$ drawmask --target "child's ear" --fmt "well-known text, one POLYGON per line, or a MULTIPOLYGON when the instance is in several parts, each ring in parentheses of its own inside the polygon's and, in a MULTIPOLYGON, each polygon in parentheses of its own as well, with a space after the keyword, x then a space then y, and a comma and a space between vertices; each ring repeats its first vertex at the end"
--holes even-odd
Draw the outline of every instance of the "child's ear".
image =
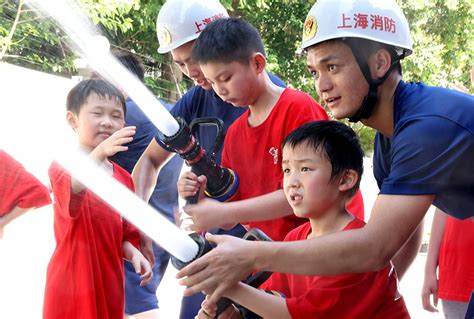
POLYGON ((258 73, 262 73, 265 69, 266 65, 266 59, 264 55, 262 53, 258 52, 256 53, 254 53, 252 58, 252 62, 254 65, 258 73))
POLYGON ((66 115, 66 119, 69 125, 72 129, 75 129, 77 126, 77 119, 76 115, 72 112, 71 111, 67 111, 66 115))
POLYGON ((352 170, 348 169, 350 170, 345 170, 341 177, 339 187, 339 191, 344 192, 349 190, 353 188, 356 184, 358 180, 358 173, 354 170, 352 170))

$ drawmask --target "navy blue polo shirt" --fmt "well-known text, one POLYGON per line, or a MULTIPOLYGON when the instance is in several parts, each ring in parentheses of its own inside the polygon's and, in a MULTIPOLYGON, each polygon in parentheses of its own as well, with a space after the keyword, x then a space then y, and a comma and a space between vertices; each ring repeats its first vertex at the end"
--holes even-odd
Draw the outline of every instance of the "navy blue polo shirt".
POLYGON ((436 195, 433 204, 450 215, 461 220, 474 215, 474 96, 448 89, 428 86, 422 83, 406 83, 401 81, 396 89, 394 104, 394 132, 392 138, 388 138, 379 133, 376 135, 374 147, 374 174, 379 186, 381 194, 416 195, 436 195))

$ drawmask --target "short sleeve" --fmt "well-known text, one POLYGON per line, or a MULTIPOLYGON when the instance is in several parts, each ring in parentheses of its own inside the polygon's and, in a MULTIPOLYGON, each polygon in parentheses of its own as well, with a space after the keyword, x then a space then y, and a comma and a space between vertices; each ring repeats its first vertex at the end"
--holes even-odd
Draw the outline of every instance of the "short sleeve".
POLYGON ((63 218, 77 218, 81 211, 87 191, 86 189, 76 194, 72 193, 71 188, 71 175, 61 166, 57 162, 53 162, 48 172, 49 174, 51 184, 55 202, 56 210, 63 218))
POLYGON ((4 152, 0 150, 0 216, 7 213, 16 206, 23 208, 37 208, 51 203, 51 198, 48 189, 34 176, 30 173, 19 163, 15 159, 4 152))
POLYGON ((444 118, 436 116, 426 116, 407 121, 397 129, 391 142, 390 165, 390 171, 387 177, 381 183, 381 194, 412 194, 416 195, 441 193, 447 184, 461 184, 465 177, 463 173, 458 168, 466 164, 461 161, 467 149, 472 148, 473 143, 471 134, 461 126, 444 118))

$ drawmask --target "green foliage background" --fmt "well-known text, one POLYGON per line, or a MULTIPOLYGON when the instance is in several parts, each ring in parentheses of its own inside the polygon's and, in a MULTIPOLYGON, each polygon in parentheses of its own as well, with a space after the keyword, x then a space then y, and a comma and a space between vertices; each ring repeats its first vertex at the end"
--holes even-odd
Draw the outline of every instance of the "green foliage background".
MULTIPOLYGON (((474 90, 469 78, 469 72, 474 63, 474 3, 470 0, 398 0, 409 21, 414 47, 414 54, 403 61, 404 79, 408 81, 422 81, 428 84, 449 87, 456 85, 466 87, 472 94, 474 90)), ((270 71, 278 75, 292 87, 309 93, 317 99, 311 77, 307 71, 304 57, 299 57, 295 54, 300 44, 301 32, 304 20, 311 7, 313 2, 285 0, 221 0, 231 15, 244 17, 258 28, 266 46, 270 71)), ((66 76, 75 75, 73 61, 76 57, 67 46, 67 40, 52 21, 23 6, 19 22, 14 31, 12 39, 8 41, 19 2, 12 0, 0 0, 0 46, 7 49, 3 61, 66 76)), ((100 0, 79 0, 83 7, 94 22, 99 25, 113 46, 137 53, 157 70, 166 68, 170 61, 169 56, 156 53, 158 46, 155 27, 156 17, 165 0, 130 0, 122 1, 100 0)), ((351 124, 360 136, 366 151, 371 151, 374 131, 359 124, 351 124)), ((167 73, 155 72, 146 80, 156 92, 171 83, 159 80, 167 73)), ((181 88, 185 89, 190 84, 183 84, 181 88)))

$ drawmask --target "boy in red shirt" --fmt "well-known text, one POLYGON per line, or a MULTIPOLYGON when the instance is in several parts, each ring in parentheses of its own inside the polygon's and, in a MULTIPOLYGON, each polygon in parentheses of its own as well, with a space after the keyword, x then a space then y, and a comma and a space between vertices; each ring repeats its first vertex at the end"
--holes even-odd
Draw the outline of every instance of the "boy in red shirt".
POLYGON ((31 209, 41 207, 51 203, 51 200, 48 189, 34 176, 25 170, 25 168, 11 156, 4 151, 0 149, 0 239, 3 237, 4 227, 14 219, 20 216, 31 209))
MULTIPOLYGON (((134 266, 136 272, 141 274, 143 279, 142 284, 146 284, 152 277, 151 266, 138 249, 139 237, 138 231, 127 222, 103 201, 86 188, 55 162, 48 170, 55 200, 54 207, 54 227, 57 246, 48 266, 43 313, 43 318, 85 318, 90 319, 123 318, 124 304, 124 282, 123 259, 129 260, 134 266)), ((94 79, 80 82, 69 93, 67 99, 67 121, 76 133, 82 149, 89 154, 89 158, 99 164, 104 170, 133 191, 133 183, 130 174, 107 158, 126 149, 125 144, 131 141, 136 127, 124 127, 125 103, 122 93, 106 81, 94 79)))
POLYGON ((469 300, 474 289, 474 256, 473 252, 474 242, 474 221, 470 218, 463 220, 459 220, 448 215, 437 208, 434 215, 431 231, 425 267, 424 283, 422 290, 422 302, 424 309, 433 312, 437 312, 438 299, 441 299, 443 311, 445 318, 468 318, 466 313, 468 308, 469 300), (432 298, 433 306, 430 300, 432 294, 432 298))
MULTIPOLYGON (((284 173, 284 190, 286 197, 296 216, 310 220, 293 230, 286 236, 285 241, 307 240, 328 235, 332 233, 364 227, 365 223, 349 214, 345 204, 358 190, 363 169, 363 152, 357 137, 351 128, 339 122, 333 121, 316 121, 304 125, 290 133, 282 143, 283 154, 282 165, 284 173)), ((265 318, 398 318, 409 318, 405 304, 397 289, 397 276, 391 263, 381 270, 376 272, 330 276, 310 276, 275 273, 262 285, 261 290, 240 283, 225 292, 224 296, 265 318), (283 294, 286 298, 267 293, 263 290, 273 290, 283 294)), ((198 318, 212 318, 215 313, 215 306, 204 302, 198 318)), ((238 315, 235 308, 231 307, 221 315, 234 318, 238 315), (230 316, 233 311, 235 316, 230 316)))
MULTIPOLYGON (((225 139, 222 157, 222 165, 235 171, 240 178, 240 183, 237 193, 232 197, 230 202, 222 203, 207 199, 203 199, 196 205, 184 207, 185 212, 193 217, 193 231, 206 231, 213 228, 230 226, 241 223, 250 228, 258 227, 274 240, 282 240, 286 234, 304 221, 292 214, 291 208, 285 198, 282 188, 281 150, 280 145, 285 136, 294 129, 305 123, 318 119, 328 119, 327 112, 307 94, 288 88, 281 88, 272 83, 265 72, 266 60, 264 47, 258 31, 246 21, 238 18, 224 18, 211 22, 202 32, 194 44, 192 54, 192 59, 200 64, 203 74, 221 99, 238 107, 248 105, 249 109, 230 126, 225 139)), ((178 190, 182 197, 194 195, 198 189, 205 189, 206 178, 190 172, 183 176, 178 183, 178 190)))

